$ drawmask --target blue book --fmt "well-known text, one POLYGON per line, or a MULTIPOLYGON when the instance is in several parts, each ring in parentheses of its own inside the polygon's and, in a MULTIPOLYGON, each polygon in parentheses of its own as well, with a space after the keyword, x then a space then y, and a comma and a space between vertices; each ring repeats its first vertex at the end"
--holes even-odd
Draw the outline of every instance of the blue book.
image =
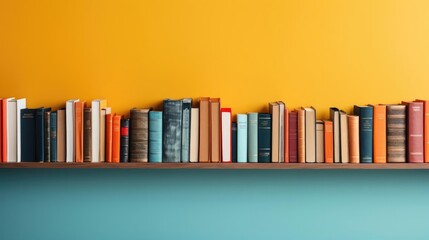
POLYGON ((51 133, 50 140, 50 154, 51 162, 57 162, 57 112, 51 112, 50 117, 50 135, 51 133))
POLYGON ((36 109, 30 109, 26 108, 21 110, 21 162, 36 162, 35 141, 36 109))
POLYGON ((44 116, 46 111, 50 111, 50 108, 39 108, 37 109, 36 110, 36 124, 35 129, 36 149, 36 162, 43 162, 45 159, 45 127, 44 116))
POLYGON ((271 120, 272 120, 271 114, 267 113, 259 113, 258 116, 258 162, 261 163, 270 163, 271 161, 271 132, 272 124, 271 120))
POLYGON ((163 113, 160 111, 150 111, 149 114, 149 150, 148 161, 151 162, 155 162, 159 163, 162 162, 162 125, 163 113))
POLYGON ((248 162, 252 162, 254 163, 258 162, 258 113, 248 113, 248 140, 247 144, 248 144, 247 148, 248 152, 248 162))
POLYGON ((247 161, 248 155, 248 151, 247 147, 248 143, 247 142, 248 138, 247 134, 248 128, 248 118, 247 114, 237 114, 237 162, 242 163, 248 162, 247 161))
POLYGON ((164 108, 163 117, 163 162, 180 162, 181 158, 182 122, 182 100, 172 100, 166 99, 163 104, 164 108))
POLYGON ((236 122, 232 122, 231 127, 232 137, 232 162, 237 162, 237 124, 236 122))
POLYGON ((354 114, 359 116, 359 135, 360 157, 360 163, 373 163, 373 107, 369 106, 358 106, 354 105, 354 114))
POLYGON ((191 116, 192 100, 191 98, 187 98, 182 100, 182 136, 181 157, 181 162, 189 162, 190 156, 190 134, 191 116))

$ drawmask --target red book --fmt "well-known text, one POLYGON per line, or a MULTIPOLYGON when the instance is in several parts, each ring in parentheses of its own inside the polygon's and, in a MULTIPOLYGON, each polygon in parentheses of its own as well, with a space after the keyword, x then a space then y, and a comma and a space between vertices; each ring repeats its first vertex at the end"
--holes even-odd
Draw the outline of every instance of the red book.
POLYGON ((402 102, 407 105, 408 119, 407 123, 408 151, 408 162, 413 163, 424 163, 424 157, 423 153, 424 145, 423 146, 424 140, 423 136, 424 134, 424 111, 422 102, 402 102))
POLYGON ((120 126, 121 116, 119 115, 115 115, 114 117, 113 115, 112 128, 112 162, 115 163, 119 163, 120 161, 120 126))
POLYGON ((292 163, 297 163, 298 161, 298 113, 295 111, 291 111, 289 114, 289 162, 292 163))
POLYGON ((222 108, 220 109, 221 115, 221 140, 222 158, 222 162, 232 162, 232 131, 231 133, 232 125, 232 117, 231 108, 222 108))
POLYGON ((289 150, 290 147, 289 142, 289 112, 288 107, 287 109, 285 105, 284 112, 284 161, 285 163, 289 163, 290 159, 289 150))
POLYGON ((1 151, 1 162, 7 162, 7 106, 8 100, 12 99, 14 98, 7 98, 1 100, 1 107, 2 111, 1 120, 1 151))
POLYGON ((425 100, 415 100, 418 102, 423 102, 424 106, 424 161, 425 163, 429 163, 429 101, 425 100))
POLYGON ((113 118, 114 114, 106 114, 105 118, 105 132, 106 130, 105 137, 105 158, 106 162, 112 162, 112 138, 113 122, 113 118))

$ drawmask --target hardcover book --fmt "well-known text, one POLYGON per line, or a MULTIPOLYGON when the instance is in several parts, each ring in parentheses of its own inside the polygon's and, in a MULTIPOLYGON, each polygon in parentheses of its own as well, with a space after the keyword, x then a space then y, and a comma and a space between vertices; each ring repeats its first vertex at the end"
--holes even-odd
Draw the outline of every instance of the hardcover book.
POLYGON ((101 135, 102 135, 100 130, 101 120, 101 109, 106 108, 107 108, 107 103, 106 99, 97 99, 92 101, 92 115, 91 119, 92 129, 92 162, 100 162, 100 152, 105 150, 100 148, 101 135))
POLYGON ((209 122, 210 128, 210 158, 211 162, 220 162, 221 160, 221 139, 220 132, 221 134, 220 117, 220 99, 218 98, 211 98, 210 101, 210 110, 209 108, 210 116, 209 122))
POLYGON ((190 138, 191 118, 192 98, 187 98, 182 100, 182 138, 181 145, 182 143, 181 150, 181 162, 190 162, 190 138))
POLYGON ((163 136, 162 129, 163 124, 162 122, 163 116, 163 112, 159 111, 150 111, 149 114, 149 159, 148 157, 149 162, 155 162, 159 163, 162 162, 162 134, 163 136))
POLYGON ((310 108, 303 108, 305 112, 305 162, 310 163, 315 163, 316 161, 316 110, 312 107, 310 108))
POLYGON ((325 163, 332 163, 334 162, 333 157, 334 159, 333 152, 334 152, 333 145, 333 125, 332 121, 324 121, 324 137, 325 151, 324 149, 325 157, 325 163))
POLYGON ((387 142, 386 135, 387 126, 386 123, 386 106, 384 105, 373 105, 374 113, 374 124, 373 128, 374 128, 373 132, 374 136, 373 137, 374 141, 373 145, 374 147, 373 152, 374 158, 373 156, 374 163, 386 163, 386 140, 387 142))
POLYGON ((319 163, 324 163, 324 125, 323 121, 319 120, 317 120, 316 123, 316 162, 319 163))
POLYGON ((47 112, 51 110, 50 108, 39 108, 37 109, 36 110, 36 125, 35 129, 36 145, 36 161, 39 162, 44 162, 45 158, 45 112, 47 112))
POLYGON ((271 156, 272 162, 274 162, 278 163, 279 161, 279 150, 280 144, 279 140, 280 126, 280 108, 278 103, 276 102, 271 102, 273 103, 269 103, 269 111, 272 117, 271 140, 272 145, 271 148, 271 156))
POLYGON ((340 149, 341 159, 341 163, 349 163, 349 156, 348 137, 348 124, 347 115, 344 111, 340 111, 339 114, 340 135, 340 149))
POLYGON ((261 163, 270 163, 271 161, 271 125, 272 121, 271 114, 267 113, 259 113, 258 116, 258 162, 261 163))
POLYGON ((84 160, 84 109, 86 105, 86 101, 77 101, 79 102, 75 102, 75 135, 75 162, 82 163, 84 160))
POLYGON ((75 103, 79 101, 79 99, 74 99, 72 100, 68 100, 66 103, 66 156, 66 162, 74 162, 75 160, 75 107, 75 103))
POLYGON ((61 109, 57 110, 57 161, 60 162, 65 162, 66 160, 66 110, 64 109, 61 109))
POLYGON ((6 112, 7 118, 7 127, 4 132, 6 132, 6 162, 17 162, 17 135, 16 137, 17 131, 17 103, 15 99, 11 99, 7 101, 7 108, 6 112))
POLYGON ((330 108, 330 121, 332 122, 333 128, 333 155, 334 163, 340 163, 341 161, 341 147, 340 142, 341 144, 340 137, 340 111, 338 108, 332 107, 334 108, 330 108))
POLYGON ((112 158, 113 142, 113 118, 114 114, 110 113, 111 114, 106 114, 106 121, 105 119, 106 126, 105 131, 106 129, 105 137, 106 135, 105 146, 105 158, 108 163, 112 162, 112 158))
POLYGON ((232 162, 232 136, 231 131, 232 117, 231 108, 222 108, 220 109, 221 113, 221 142, 222 158, 222 162, 232 162))
POLYGON ((120 133, 120 162, 129 162, 129 132, 130 120, 127 118, 122 118, 120 124, 121 128, 120 133))
POLYGON ((360 162, 362 163, 373 163, 373 108, 370 106, 360 106, 354 105, 354 114, 359 117, 359 130, 360 162))
POLYGON ((36 153, 35 149, 36 133, 35 129, 36 125, 36 109, 30 109, 26 108, 21 110, 21 162, 36 162, 36 153))
POLYGON ((191 119, 190 140, 190 162, 196 163, 199 159, 199 116, 200 118, 199 108, 192 108, 191 111, 191 119))
POLYGON ((7 130, 11 127, 9 125, 14 122, 9 120, 9 116, 8 112, 10 112, 8 105, 8 103, 11 101, 15 99, 13 97, 11 98, 2 99, 1 102, 2 113, 1 118, 2 126, 1 137, 2 141, 1 152, 1 162, 7 162, 9 157, 8 152, 9 148, 8 141, 8 137, 9 131, 7 130))
POLYGON ((424 107, 422 102, 402 102, 407 105, 407 112, 408 116, 407 127, 407 140, 408 138, 407 144, 408 162, 413 163, 424 163, 424 136, 423 138, 424 132, 424 107))
POLYGON ((247 145, 248 156, 247 160, 254 163, 258 162, 258 113, 248 113, 248 138, 247 142, 248 146, 247 145))
POLYGON ((348 121, 348 132, 349 142, 348 140, 349 148, 349 159, 350 163, 359 163, 360 161, 359 139, 359 116, 351 115, 347 115, 348 121))
POLYGON ((423 102, 424 114, 424 155, 424 161, 425 163, 429 163, 429 101, 425 100, 415 100, 418 102, 423 102))
MULTIPOLYGON (((149 117, 150 109, 143 109, 133 108, 130 112, 130 161, 133 162, 148 162, 149 142, 149 117)), ((162 122, 162 118, 160 121, 162 122)))
POLYGON ((182 100, 175 100, 165 99, 163 105, 164 105, 163 118, 163 162, 180 162, 181 158, 181 145, 182 121, 182 100))
POLYGON ((51 112, 50 117, 50 154, 51 162, 57 162, 57 112, 51 112))
POLYGON ((203 97, 199 99, 199 133, 199 162, 210 162, 210 149, 209 118, 210 118, 209 107, 210 103, 209 102, 210 98, 206 97, 203 97))
POLYGON ((305 110, 303 109, 299 109, 297 110, 298 114, 298 122, 297 126, 298 126, 297 136, 298 142, 297 140, 298 146, 298 162, 301 163, 305 163, 306 155, 305 157, 306 151, 305 147, 306 149, 305 141, 306 143, 305 136, 305 110))
POLYGON ((50 111, 46 111, 45 113, 44 111, 44 162, 49 162, 51 161, 50 154, 50 144, 51 146, 50 139, 51 135, 50 131, 51 129, 50 116, 51 112, 50 111))
POLYGON ((92 112, 92 108, 84 107, 83 121, 83 161, 86 162, 92 162, 92 112))
MULTIPOLYGON (((237 124, 236 122, 232 122, 231 126, 232 138, 232 161, 233 163, 237 163, 237 124)), ((247 151, 246 153, 246 159, 247 157, 247 151)))
POLYGON ((237 162, 242 163, 243 163, 247 162, 248 154, 248 142, 247 144, 248 138, 248 115, 246 114, 237 114, 237 162))
POLYGON ((297 163, 298 161, 298 112, 296 111, 291 111, 289 114, 289 162, 292 163, 297 163))
POLYGON ((112 119, 112 157, 111 162, 114 163, 119 163, 120 161, 120 129, 121 131, 120 125, 122 117, 121 115, 114 115, 112 119))
POLYGON ((17 162, 21 162, 21 110, 26 108, 26 100, 27 99, 24 98, 16 100, 17 105, 16 114, 17 114, 16 119, 17 123, 16 140, 17 149, 16 150, 17 158, 17 162))
POLYGON ((406 105, 386 105, 387 137, 387 163, 406 163, 406 105))

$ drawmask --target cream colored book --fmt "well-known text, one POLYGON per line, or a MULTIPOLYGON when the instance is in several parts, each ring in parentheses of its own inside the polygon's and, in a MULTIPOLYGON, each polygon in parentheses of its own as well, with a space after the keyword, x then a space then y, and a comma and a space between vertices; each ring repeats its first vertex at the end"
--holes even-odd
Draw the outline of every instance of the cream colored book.
POLYGON ((319 120, 317 120, 316 123, 316 162, 319 163, 324 163, 324 125, 323 121, 319 120))
POLYGON ((308 108, 303 108, 305 112, 305 162, 308 163, 315 163, 316 161, 316 110, 312 107, 308 108))
POLYGON ((197 163, 199 158, 199 108, 192 108, 191 111, 191 119, 190 138, 190 162, 195 163, 197 163))
POLYGON ((279 161, 279 141, 280 121, 280 108, 278 103, 276 102, 271 102, 273 103, 269 103, 269 111, 272 116, 271 140, 271 161, 274 162, 278 163, 279 161))

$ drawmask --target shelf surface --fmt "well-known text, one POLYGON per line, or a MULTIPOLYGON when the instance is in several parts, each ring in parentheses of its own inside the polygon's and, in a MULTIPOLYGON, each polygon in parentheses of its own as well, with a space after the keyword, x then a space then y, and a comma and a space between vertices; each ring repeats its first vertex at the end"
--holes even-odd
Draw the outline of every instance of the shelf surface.
POLYGON ((101 168, 124 169, 429 169, 429 163, 399 163, 377 164, 337 164, 315 163, 42 163, 26 162, 24 163, 0 163, 0 169, 13 168, 65 168, 76 168, 80 169, 91 168, 101 168))

